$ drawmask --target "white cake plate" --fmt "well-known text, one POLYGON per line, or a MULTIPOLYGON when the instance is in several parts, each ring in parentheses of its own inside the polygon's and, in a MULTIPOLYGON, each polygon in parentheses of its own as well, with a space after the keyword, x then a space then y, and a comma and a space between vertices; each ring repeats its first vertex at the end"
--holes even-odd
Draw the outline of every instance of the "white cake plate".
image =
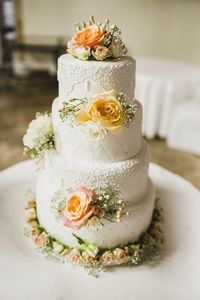
POLYGON ((150 175, 156 186, 158 196, 164 209, 166 236, 166 243, 164 247, 165 256, 157 267, 140 266, 136 267, 119 267, 101 274, 98 279, 89 276, 81 267, 64 264, 45 259, 42 254, 37 253, 31 241, 23 235, 24 219, 24 208, 29 190, 34 191, 37 174, 36 174, 33 161, 26 161, 11 167, 0 173, 0 300, 46 300, 86 300, 108 300, 130 300, 135 299, 140 300, 172 300, 196 300, 200 298, 200 193, 190 183, 170 172, 154 164, 150 165, 150 175))

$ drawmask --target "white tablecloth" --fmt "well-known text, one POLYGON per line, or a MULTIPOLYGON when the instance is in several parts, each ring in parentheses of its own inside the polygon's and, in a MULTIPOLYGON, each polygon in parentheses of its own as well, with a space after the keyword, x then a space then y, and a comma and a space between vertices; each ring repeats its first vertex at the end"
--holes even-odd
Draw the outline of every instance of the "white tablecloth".
POLYGON ((143 104, 144 113, 143 128, 144 135, 148 138, 152 138, 156 135, 166 139, 168 133, 168 129, 175 107, 180 104, 180 103, 189 99, 200 97, 200 66, 198 67, 194 65, 177 61, 163 59, 143 58, 139 57, 135 59, 137 63, 136 70, 136 90, 135 94, 137 99, 143 104))
POLYGON ((46 259, 41 255, 37 253, 31 241, 24 236, 24 209, 27 199, 27 191, 35 188, 36 173, 33 162, 28 161, 16 165, 0 173, 0 239, 1 243, 0 252, 0 300, 33 300, 38 299, 59 300, 63 299, 72 300, 76 299, 99 300, 107 299, 112 300, 130 299, 147 300, 151 299, 158 300, 192 300, 200 299, 199 279, 200 275, 200 262, 199 258, 200 248, 199 230, 200 226, 199 212, 200 208, 200 193, 189 182, 154 164, 150 164, 150 176, 155 183, 157 196, 164 210, 165 226, 165 237, 166 241, 163 247, 163 257, 159 265, 151 268, 147 266, 116 268, 101 274, 98 279, 88 276, 81 267, 68 264, 63 264, 46 259))

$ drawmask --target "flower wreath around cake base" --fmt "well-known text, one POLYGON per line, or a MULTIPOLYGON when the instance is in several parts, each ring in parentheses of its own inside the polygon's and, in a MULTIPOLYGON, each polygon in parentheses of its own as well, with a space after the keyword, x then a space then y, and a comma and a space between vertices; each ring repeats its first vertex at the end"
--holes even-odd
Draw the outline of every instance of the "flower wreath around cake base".
POLYGON ((118 247, 107 249, 100 249, 96 244, 85 241, 75 234, 73 234, 74 238, 78 241, 78 246, 74 246, 74 247, 66 245, 57 240, 46 231, 40 224, 37 214, 36 201, 33 195, 29 200, 26 209, 27 214, 26 219, 26 224, 27 224, 25 233, 32 239, 37 249, 46 256, 63 262, 70 262, 75 264, 79 264, 85 267, 89 274, 98 277, 99 272, 106 270, 107 267, 117 265, 133 265, 135 266, 143 264, 153 265, 159 262, 160 258, 160 248, 164 241, 164 228, 163 212, 157 201, 153 212, 151 224, 145 233, 143 233, 139 240, 133 243, 130 243, 122 247, 118 247))

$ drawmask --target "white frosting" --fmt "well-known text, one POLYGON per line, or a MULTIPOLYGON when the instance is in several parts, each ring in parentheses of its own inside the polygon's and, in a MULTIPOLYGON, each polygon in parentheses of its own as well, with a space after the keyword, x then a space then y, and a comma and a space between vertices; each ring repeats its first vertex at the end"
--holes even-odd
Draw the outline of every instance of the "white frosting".
MULTIPOLYGON (((155 192, 154 187, 150 180, 148 181, 148 188, 145 194, 139 202, 135 204, 128 207, 129 215, 127 216, 123 216, 120 223, 114 223, 104 220, 103 221, 104 227, 98 230, 99 231, 87 228, 83 228, 78 231, 78 235, 86 241, 96 243, 98 247, 107 248, 114 247, 118 245, 124 245, 130 242, 136 241, 143 232, 147 229, 149 225, 151 220, 155 197, 155 192)), ((67 245, 73 246, 78 244, 72 234, 73 232, 77 234, 77 232, 72 230, 68 228, 63 225, 62 220, 56 220, 55 217, 50 210, 50 206, 51 194, 44 184, 43 177, 41 176, 38 183, 37 190, 37 207, 38 217, 41 224, 47 231, 49 233, 57 239, 67 245)))
POLYGON ((53 194, 64 186, 68 188, 70 187, 85 186, 89 188, 93 188, 95 183, 115 183, 119 185, 121 190, 123 199, 128 203, 136 203, 144 194, 146 192, 148 180, 148 169, 149 161, 147 144, 144 141, 141 149, 136 156, 131 159, 125 161, 109 163, 96 163, 84 161, 68 160, 55 151, 49 152, 46 156, 45 163, 45 167, 41 175, 43 178, 43 184, 49 192, 53 194))
POLYGON ((38 215, 40 223, 49 233, 62 242, 68 245, 75 245, 76 242, 72 234, 73 230, 64 226, 61 220, 57 221, 54 215, 50 210, 50 202, 54 193, 64 187, 76 187, 82 185, 92 189, 96 184, 107 183, 114 183, 119 184, 123 199, 126 203, 130 216, 123 216, 120 223, 114 223, 103 220, 104 226, 98 231, 83 227, 78 231, 78 235, 87 241, 95 243, 100 247, 113 247, 117 245, 124 245, 130 242, 134 242, 147 228, 151 220, 155 197, 155 191, 152 183, 148 178, 149 155, 146 143, 142 141, 141 125, 142 121, 142 108, 139 102, 137 111, 135 115, 134 123, 117 134, 109 133, 101 140, 91 140, 78 126, 72 128, 61 120, 58 111, 64 101, 75 97, 79 98, 88 97, 103 91, 108 91, 113 89, 117 92, 122 92, 129 98, 134 98, 135 78, 135 60, 129 57, 124 57, 115 60, 102 62, 96 61, 81 61, 68 55, 64 55, 59 58, 58 65, 59 97, 53 101, 52 116, 56 139, 56 150, 48 151, 45 156, 44 168, 41 172, 38 182, 36 195, 38 215))
POLYGON ((135 78, 135 60, 132 58, 127 56, 120 58, 108 61, 82 61, 73 57, 69 53, 61 56, 58 60, 58 71, 59 93, 59 98, 61 103, 65 100, 72 98, 82 98, 87 96, 87 90, 89 90, 95 94, 99 92, 99 89, 104 91, 108 91, 114 89, 115 91, 125 93, 128 98, 134 98, 135 78))
POLYGON ((52 117, 54 128, 56 135, 56 147, 58 151, 64 155, 68 159, 93 161, 104 162, 120 161, 128 159, 132 157, 137 154, 141 146, 142 140, 142 108, 141 104, 137 100, 137 106, 138 106, 133 123, 127 128, 123 127, 121 131, 116 133, 110 133, 106 134, 104 138, 100 140, 94 140, 87 136, 79 126, 72 127, 61 120, 60 116, 58 111, 61 106, 60 105, 59 98, 54 100, 52 107, 52 117))

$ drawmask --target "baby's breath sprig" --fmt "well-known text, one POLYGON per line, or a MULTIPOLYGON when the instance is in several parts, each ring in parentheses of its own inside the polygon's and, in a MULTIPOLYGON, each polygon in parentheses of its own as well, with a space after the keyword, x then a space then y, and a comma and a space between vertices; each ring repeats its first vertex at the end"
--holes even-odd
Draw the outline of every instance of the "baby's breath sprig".
POLYGON ((129 213, 125 211, 125 202, 123 201, 119 185, 118 185, 114 183, 112 184, 104 184, 100 186, 95 189, 95 194, 96 196, 94 201, 94 205, 96 208, 95 212, 94 210, 94 215, 96 212, 97 218, 99 212, 99 217, 103 218, 112 222, 120 222, 122 214, 123 215, 127 214, 129 213))
POLYGON ((62 216, 62 211, 64 207, 65 203, 65 198, 63 192, 64 191, 57 191, 53 196, 51 200, 50 207, 51 212, 55 215, 55 217, 57 220, 61 218, 62 216))
POLYGON ((124 113, 124 126, 128 127, 129 125, 133 123, 135 118, 135 114, 138 108, 138 106, 135 100, 134 99, 132 100, 127 99, 125 94, 121 93, 120 92, 117 96, 117 100, 121 103, 124 113))
POLYGON ((88 99, 84 98, 74 98, 72 99, 68 100, 70 101, 63 102, 63 106, 59 110, 61 120, 64 122, 66 121, 69 125, 73 126, 73 121, 74 117, 78 111, 79 111, 82 106, 88 102, 88 99))

